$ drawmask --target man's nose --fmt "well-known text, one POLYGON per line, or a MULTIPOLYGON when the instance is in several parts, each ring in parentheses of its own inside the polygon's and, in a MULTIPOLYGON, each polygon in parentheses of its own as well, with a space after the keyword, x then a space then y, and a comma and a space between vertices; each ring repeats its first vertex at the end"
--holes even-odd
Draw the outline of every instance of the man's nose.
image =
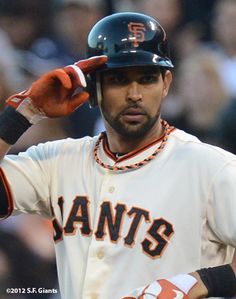
POLYGON ((136 102, 142 100, 142 95, 141 90, 139 84, 135 81, 131 82, 128 86, 127 91, 127 98, 128 100, 136 102))

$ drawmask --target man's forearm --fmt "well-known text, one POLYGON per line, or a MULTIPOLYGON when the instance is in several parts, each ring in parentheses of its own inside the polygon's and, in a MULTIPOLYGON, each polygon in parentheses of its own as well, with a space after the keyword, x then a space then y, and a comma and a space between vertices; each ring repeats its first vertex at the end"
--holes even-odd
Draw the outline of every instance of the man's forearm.
POLYGON ((232 263, 230 264, 235 274, 236 277, 236 253, 235 253, 232 263))
POLYGON ((11 145, 10 145, 0 138, 0 161, 1 161, 10 149, 11 147, 11 145))
POLYGON ((189 299, 194 299, 207 298, 208 292, 207 288, 206 287, 200 277, 198 273, 197 272, 193 272, 189 274, 196 278, 198 282, 197 283, 194 287, 190 290, 188 295, 189 299))

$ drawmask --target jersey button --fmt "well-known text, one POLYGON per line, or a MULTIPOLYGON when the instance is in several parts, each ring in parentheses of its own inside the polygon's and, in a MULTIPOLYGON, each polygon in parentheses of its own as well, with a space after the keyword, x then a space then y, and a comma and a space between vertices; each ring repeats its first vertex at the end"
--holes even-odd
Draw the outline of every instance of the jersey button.
POLYGON ((95 293, 92 293, 91 295, 91 299, 97 299, 98 297, 99 296, 95 293))
POLYGON ((114 186, 110 186, 109 189, 109 193, 113 193, 115 191, 115 187, 114 186))
POLYGON ((97 257, 99 259, 103 259, 104 257, 104 253, 101 249, 99 252, 98 250, 97 257))

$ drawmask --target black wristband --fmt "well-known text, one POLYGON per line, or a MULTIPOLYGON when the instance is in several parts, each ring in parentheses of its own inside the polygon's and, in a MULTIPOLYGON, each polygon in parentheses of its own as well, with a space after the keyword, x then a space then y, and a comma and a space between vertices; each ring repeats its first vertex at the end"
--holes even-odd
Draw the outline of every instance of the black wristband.
POLYGON ((19 113, 13 108, 9 106, 1 113, 0 118, 0 138, 10 145, 12 145, 16 143, 16 142, 21 136, 31 125, 31 124, 23 115, 19 113))
POLYGON ((197 271, 201 279, 205 285, 208 290, 208 297, 233 297, 236 293, 236 279, 235 274, 232 268, 229 264, 226 265, 209 268, 204 268, 197 271))

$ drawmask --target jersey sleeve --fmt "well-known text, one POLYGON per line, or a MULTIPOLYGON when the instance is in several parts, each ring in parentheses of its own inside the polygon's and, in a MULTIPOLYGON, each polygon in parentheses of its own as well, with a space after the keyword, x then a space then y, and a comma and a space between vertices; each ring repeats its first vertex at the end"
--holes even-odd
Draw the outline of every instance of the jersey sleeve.
POLYGON ((25 152, 18 155, 9 155, 5 157, 1 163, 0 173, 1 181, 1 186, 0 191, 1 195, 0 204, 0 217, 5 218, 11 214, 15 215, 21 213, 27 213, 38 214, 47 217, 47 218, 51 216, 50 205, 50 177, 53 170, 53 163, 55 160, 57 155, 51 148, 49 144, 34 146, 25 152))
POLYGON ((211 186, 210 191, 209 197, 208 216, 208 220, 211 227, 217 236, 223 243, 236 247, 236 160, 234 159, 229 162, 221 169, 216 173, 211 186))

